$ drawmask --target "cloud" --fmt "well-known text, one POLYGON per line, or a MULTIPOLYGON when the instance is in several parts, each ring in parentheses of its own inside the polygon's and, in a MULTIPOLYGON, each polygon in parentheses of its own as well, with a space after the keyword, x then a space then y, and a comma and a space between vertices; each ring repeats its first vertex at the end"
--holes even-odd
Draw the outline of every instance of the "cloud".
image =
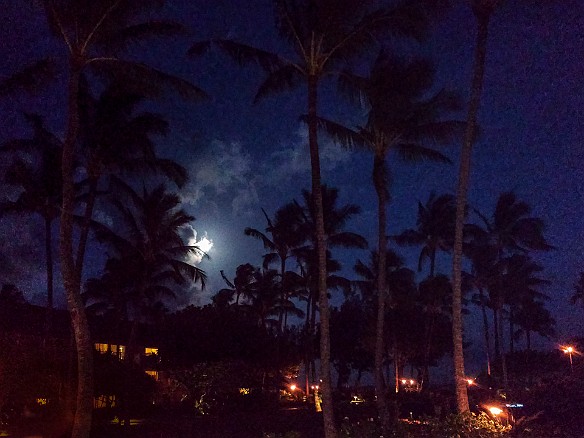
MULTIPOLYGON (((308 133, 306 127, 300 127, 296 133, 296 137, 288 144, 282 144, 279 149, 275 151, 270 155, 266 167, 266 173, 271 181, 283 183, 293 181, 302 178, 307 181, 309 181, 311 166, 308 145, 308 133)), ((330 140, 321 136, 319 140, 319 150, 321 171, 326 172, 331 171, 350 162, 351 158, 351 154, 346 151, 340 151, 340 146, 335 144, 330 140)))
MULTIPOLYGON (((250 216, 259 209, 261 197, 274 192, 288 192, 291 185, 296 188, 298 181, 302 181, 309 185, 310 177, 310 161, 307 131, 302 125, 289 143, 283 143, 275 150, 266 156, 255 158, 238 142, 227 143, 216 140, 211 144, 211 153, 191 164, 193 180, 182 193, 183 202, 193 205, 211 215, 225 214, 226 208, 230 208, 232 216, 250 216)), ((341 150, 331 141, 321 137, 320 146, 321 171, 330 172, 348 164, 352 159, 351 154, 341 150)))
POLYGON ((202 159, 192 163, 191 169, 194 176, 193 180, 182 193, 183 202, 210 210, 217 213, 222 210, 218 205, 230 204, 233 215, 246 214, 251 205, 258 202, 258 196, 253 183, 254 179, 253 158, 238 142, 227 143, 219 141, 214 141, 211 148, 212 153, 202 159))
POLYGON ((186 225, 181 228, 181 235, 188 246, 196 246, 203 252, 192 252, 188 254, 187 258, 187 262, 193 265, 197 265, 200 264, 205 254, 209 254, 213 246, 213 241, 207 237, 207 233, 204 233, 202 237, 199 238, 196 230, 190 225, 186 225))

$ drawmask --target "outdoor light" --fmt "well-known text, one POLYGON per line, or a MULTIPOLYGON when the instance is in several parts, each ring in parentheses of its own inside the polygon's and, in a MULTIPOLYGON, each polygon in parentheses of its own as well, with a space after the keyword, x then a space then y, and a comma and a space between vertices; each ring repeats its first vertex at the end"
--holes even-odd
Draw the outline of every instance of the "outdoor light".
POLYGON ((402 379, 401 382, 401 383, 405 385, 407 382, 407 380, 406 379, 402 379))
POLYGON ((503 412, 500 408, 493 406, 487 408, 494 416, 498 416, 499 415, 503 412))
POLYGON ((475 384, 474 380, 475 379, 469 378, 466 380, 468 385, 471 386, 475 384))
POLYGON ((297 385, 294 384, 290 385, 290 387, 291 391, 295 391, 296 390, 296 386, 297 385))
POLYGON ((571 346, 564 346, 562 349, 563 352, 569 356, 570 368, 571 373, 573 373, 573 361, 572 356, 575 351, 575 349, 571 346))
POLYGON ((414 380, 410 379, 409 383, 411 384, 409 385, 413 385, 414 384, 414 380))

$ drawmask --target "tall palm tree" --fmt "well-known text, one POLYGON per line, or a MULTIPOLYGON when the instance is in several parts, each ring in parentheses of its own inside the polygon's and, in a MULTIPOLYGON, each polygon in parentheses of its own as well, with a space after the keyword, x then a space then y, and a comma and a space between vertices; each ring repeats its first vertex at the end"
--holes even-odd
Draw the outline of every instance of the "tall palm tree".
POLYGON ((461 152, 456 195, 456 212, 455 233, 453 253, 453 271, 452 320, 454 379, 458 413, 469 412, 469 404, 465 376, 463 342, 462 297, 462 268, 463 246, 463 231, 470 173, 470 164, 471 154, 477 131, 477 117, 482 92, 488 36, 489 23, 493 13, 504 0, 470 0, 473 13, 477 21, 477 31, 475 43, 474 61, 470 93, 470 99, 467 117, 467 125, 461 152))
POLYGON ((94 224, 96 238, 110 248, 110 260, 118 260, 115 264, 110 262, 109 269, 110 273, 125 272, 126 279, 131 279, 120 284, 119 288, 124 297, 122 315, 129 319, 139 320, 144 310, 166 297, 173 298, 175 294, 172 287, 187 282, 191 284, 200 283, 204 288, 206 276, 202 270, 189 262, 189 255, 199 256, 204 254, 197 246, 185 244, 180 233, 181 229, 195 219, 181 209, 179 196, 168 192, 162 184, 151 190, 144 189, 140 193, 121 181, 116 180, 117 197, 112 200, 116 224, 115 230, 104 225, 94 224), (123 270, 115 269, 118 265, 123 270))
MULTIPOLYGON (((497 278, 496 272, 503 274, 507 271, 509 258, 515 254, 525 254, 531 250, 547 251, 554 248, 546 242, 544 235, 544 223, 542 219, 531 216, 531 207, 526 202, 518 200, 515 194, 511 192, 505 192, 499 196, 495 209, 490 218, 475 210, 483 225, 466 224, 466 231, 470 239, 469 250, 475 255, 475 259, 479 256, 483 271, 487 269, 490 273, 491 281, 497 278), (491 264, 491 268, 486 267, 491 264)), ((505 301, 505 296, 496 296, 491 301, 491 305, 496 301, 502 304, 494 306, 500 309, 505 301)), ((493 285, 490 289, 494 295, 502 293, 502 289, 493 285)), ((531 272, 537 272, 542 269, 530 264, 531 272)), ((496 356, 499 355, 498 341, 495 337, 496 356)), ((513 265, 518 269, 519 265, 513 265)), ((525 265, 522 269, 528 269, 525 265)))
MULTIPOLYGON (((360 147, 371 151, 374 156, 372 179, 378 201, 378 260, 380 264, 377 290, 386 291, 385 271, 387 239, 387 204, 389 197, 387 172, 387 156, 393 149, 404 159, 409 161, 430 160, 450 162, 445 156, 431 147, 436 144, 450 143, 462 130, 463 123, 455 120, 445 120, 444 116, 461 108, 458 97, 454 93, 443 90, 428 97, 428 92, 433 85, 434 67, 428 60, 418 60, 407 62, 381 51, 368 78, 347 74, 341 77, 341 85, 361 101, 363 96, 369 109, 365 126, 353 130, 328 120, 320 119, 320 123, 332 137, 346 147, 360 147)), ((385 404, 382 363, 384 350, 383 341, 385 308, 383 293, 378 296, 376 364, 376 387, 378 408, 382 418, 383 430, 387 433, 389 426, 389 418, 385 404)))
MULTIPOLYGON (((332 404, 332 388, 330 372, 330 346, 328 301, 326 279, 326 249, 321 186, 320 158, 317 135, 318 125, 318 90, 321 80, 343 63, 361 53, 375 41, 375 35, 380 32, 403 36, 419 36, 426 23, 423 11, 416 2, 404 2, 389 10, 372 10, 371 3, 354 0, 276 0, 276 26, 279 34, 289 46, 292 53, 289 59, 267 51, 254 48, 247 45, 224 40, 219 42, 220 46, 240 62, 256 62, 269 74, 257 91, 256 100, 272 93, 290 89, 304 83, 307 91, 307 112, 312 191, 315 200, 316 228, 319 274, 319 291, 321 335, 321 370, 325 434, 327 438, 337 437, 332 404)), ((191 49, 191 53, 200 53, 201 46, 197 45, 191 49)))
MULTIPOLYGON (((176 195, 168 193, 162 184, 150 191, 144 188, 140 194, 126 184, 116 179, 117 197, 112 200, 116 222, 116 230, 102 225, 94 225, 96 237, 102 242, 108 244, 111 250, 111 255, 106 266, 105 278, 99 285, 104 286, 102 291, 108 293, 112 299, 110 306, 120 306, 115 312, 126 321, 131 321, 126 347, 126 362, 131 365, 134 354, 138 322, 147 319, 154 313, 165 308, 165 304, 176 296, 173 289, 176 285, 200 283, 204 289, 206 276, 202 270, 189 262, 189 255, 201 256, 203 252, 196 246, 186 245, 179 231, 195 219, 180 208, 180 198, 176 195), (112 285, 112 279, 119 280, 112 285)), ((129 388, 125 388, 124 394, 125 412, 125 423, 128 429, 130 425, 129 398, 129 388)), ((95 285, 89 291, 95 291, 95 285)))
MULTIPOLYGON (((124 60, 118 56, 128 44, 154 36, 175 35, 180 28, 175 24, 161 21, 141 21, 145 13, 162 4, 157 0, 97 0, 93 1, 73 0, 43 0, 44 9, 51 34, 65 46, 64 63, 67 67, 67 119, 62 154, 62 202, 60 236, 60 257, 64 286, 77 349, 77 366, 78 374, 77 405, 72 433, 73 438, 88 437, 91 426, 93 387, 93 352, 89 329, 81 295, 82 257, 76 257, 74 248, 73 213, 75 206, 74 167, 75 150, 80 126, 79 109, 80 82, 83 71, 90 66, 98 69, 104 74, 111 74, 125 79, 152 92, 160 91, 162 87, 169 86, 190 97, 202 97, 201 90, 187 82, 138 62, 124 60)), ((83 248, 78 248, 78 252, 82 252, 83 248)))
MULTIPOLYGON (((244 233, 262 241, 265 249, 271 251, 264 256, 264 268, 266 268, 272 263, 276 261, 280 261, 280 292, 282 303, 287 302, 291 292, 288 288, 286 270, 286 263, 289 258, 293 256, 293 250, 301 245, 304 241, 305 237, 300 234, 297 229, 300 213, 299 206, 293 203, 289 203, 278 210, 275 214, 274 222, 269 218, 266 212, 262 208, 267 224, 266 231, 271 237, 256 229, 248 227, 244 229, 244 233)), ((284 306, 279 316, 279 332, 286 326, 287 314, 284 306)))
POLYGON ((50 319, 50 312, 53 307, 53 259, 52 224, 58 218, 61 193, 61 166, 60 162, 61 142, 50 132, 45 127, 40 116, 32 114, 24 114, 33 129, 34 133, 32 139, 19 139, 11 140, 2 145, 1 151, 16 154, 15 160, 11 163, 6 172, 4 182, 22 188, 21 192, 15 201, 5 201, 0 204, 0 214, 11 213, 26 213, 38 214, 44 222, 47 283, 47 305, 50 319), (32 154, 33 164, 17 156, 21 153, 32 154))
POLYGON ((82 76, 80 88, 80 135, 81 155, 88 178, 80 184, 85 190, 81 198, 85 203, 84 218, 81 227, 76 264, 81 265, 84 257, 90 229, 90 223, 99 193, 106 192, 107 188, 99 185, 110 175, 128 174, 133 175, 143 175, 162 174, 174 182, 180 187, 186 182, 187 176, 184 168, 172 160, 159 158, 156 153, 152 137, 168 133, 168 123, 161 115, 149 112, 136 113, 137 107, 146 100, 147 96, 138 90, 132 89, 133 85, 116 81, 110 82, 97 99, 92 96, 88 82, 82 76))
POLYGON ((446 252, 452 250, 454 235, 455 211, 456 207, 454 195, 446 194, 438 196, 432 192, 425 204, 418 202, 417 225, 417 229, 408 229, 396 236, 391 237, 398 245, 403 246, 422 245, 418 263, 419 273, 425 260, 429 260, 430 264, 429 276, 433 277, 435 273, 435 262, 438 251, 442 251, 446 252))

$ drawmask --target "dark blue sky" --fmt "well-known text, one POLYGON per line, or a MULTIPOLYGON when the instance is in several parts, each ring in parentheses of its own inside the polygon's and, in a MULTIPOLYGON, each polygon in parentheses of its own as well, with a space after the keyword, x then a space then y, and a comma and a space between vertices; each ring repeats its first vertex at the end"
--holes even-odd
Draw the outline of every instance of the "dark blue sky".
MULTIPOLYGON (((216 37, 233 38, 272 50, 282 50, 273 30, 270 0, 241 1, 169 1, 164 14, 191 27, 194 35, 177 43, 136 47, 132 55, 197 83, 213 97, 205 103, 186 103, 170 97, 156 107, 169 117, 173 133, 159 141, 160 154, 175 158, 189 169, 192 181, 182 193, 188 210, 198 218, 192 226, 213 241, 210 260, 201 265, 210 276, 208 292, 198 295, 194 302, 205 302, 205 296, 223 286, 219 273, 222 269, 232 276, 237 265, 250 261, 259 263, 262 250, 260 243, 242 234, 245 226, 264 227, 261 206, 271 213, 309 186, 306 132, 298 117, 306 111, 303 90, 274 97, 252 106, 251 101, 262 76, 260 70, 239 67, 216 52, 188 61, 184 54, 192 41, 216 37)), ((584 186, 584 82, 582 54, 584 50, 584 1, 573 0, 550 2, 509 2, 493 16, 480 120, 482 135, 474 150, 469 202, 473 207, 490 214, 501 191, 515 190, 519 198, 533 205, 533 214, 546 220, 546 237, 558 250, 537 256, 552 283, 546 291, 552 297, 549 306, 558 322, 558 341, 583 332, 581 321, 584 310, 567 304, 584 258, 584 186)), ((412 52, 432 56, 438 65, 436 86, 454 88, 468 95, 474 37, 474 21, 467 4, 463 4, 442 18, 431 41, 421 46, 412 46, 412 52)), ((455 165, 404 165, 391 158, 393 174, 392 201, 389 210, 390 235, 415 225, 417 202, 426 200, 430 192, 455 192, 459 144, 444 149, 455 165)), ((0 67, 0 76, 8 75, 13 68, 48 52, 58 56, 63 48, 52 43, 40 12, 29 0, 12 0, 0 9, 0 55, 4 61, 0 67)), ((349 225, 375 243, 375 205, 370 179, 371 159, 366 153, 345 153, 322 136, 323 181, 340 189, 342 201, 360 204, 364 212, 349 225)), ((16 283, 32 296, 43 291, 42 234, 36 222, 3 220, 3 257, 7 263, 2 278, 16 283)), ((0 103, 0 140, 25 133, 20 110, 37 111, 45 115, 56 132, 64 131, 62 77, 48 90, 33 98, 20 97, 0 103)), ((358 121, 358 115, 332 95, 332 86, 323 88, 320 113, 329 117, 358 121)), ((340 254, 348 273, 356 257, 368 257, 364 251, 340 254)), ((417 264, 417 252, 401 250, 413 269, 417 264)), ((95 272, 101 267, 100 257, 96 254, 89 259, 89 270, 95 272)), ((439 266, 443 273, 450 273, 450 256, 442 255, 439 266)), ((473 308, 468 325, 474 333, 476 315, 473 308)), ((480 355, 479 342, 470 351, 480 355)))

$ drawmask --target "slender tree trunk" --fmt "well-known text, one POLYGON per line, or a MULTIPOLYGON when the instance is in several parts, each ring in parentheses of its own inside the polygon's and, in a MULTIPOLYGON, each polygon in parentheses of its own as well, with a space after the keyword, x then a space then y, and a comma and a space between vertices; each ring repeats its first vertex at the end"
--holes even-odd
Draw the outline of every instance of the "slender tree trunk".
POLYGON ((500 337, 500 344, 501 352, 500 350, 501 358, 501 368, 502 372, 503 384, 504 389, 507 389, 508 385, 508 374, 507 370, 506 357, 504 349, 504 345, 503 341, 504 341, 503 318, 502 313, 499 314, 498 329, 498 334, 500 337))
POLYGON ((474 142, 477 124, 477 114, 479 109, 485 66, 486 49, 488 33, 489 14, 478 15, 476 12, 478 27, 476 42, 470 103, 467 118, 467 124, 464 142, 462 149, 458 180, 456 210, 455 236, 453 262, 453 314, 452 318, 454 375, 457 409, 459 413, 469 411, 467 388, 465 377, 463 341, 462 294, 462 279, 463 235, 466 202, 470 176, 472 148, 474 142))
POLYGON ((500 345, 499 322, 499 313, 497 309, 493 307, 493 320, 494 338, 495 360, 500 360, 500 345))
POLYGON ((511 305, 509 315, 509 350, 512 355, 514 352, 514 317, 513 308, 511 305))
MULTIPOLYGON (((50 350, 47 348, 48 340, 50 336, 52 328, 53 310, 54 305, 53 300, 53 264, 52 241, 52 231, 51 229, 52 219, 47 215, 44 220, 45 224, 45 245, 46 261, 47 283, 47 306, 45 320, 45 327, 43 341, 43 349, 46 355, 50 350)), ((53 358, 52 354, 55 351, 51 351, 51 358, 53 358)))
POLYGON ((76 259, 76 267, 77 275, 80 282, 82 277, 83 263, 85 255, 93 212, 97 197, 97 179, 90 176, 89 182, 88 195, 84 216, 80 231, 79 238, 78 249, 76 259))
POLYGON ((491 371, 490 348, 490 339, 488 319, 486 309, 484 292, 483 292, 482 288, 479 288, 480 299, 483 322, 483 326, 485 339, 485 349, 487 364, 487 375, 491 377, 491 371))
MULTIPOLYGON (((53 270, 53 263, 52 240, 52 230, 51 232, 52 219, 48 218, 45 218, 45 245, 46 259, 47 281, 47 308, 49 309, 48 313, 48 321, 50 321, 52 311, 54 307, 53 287, 54 283, 53 278, 54 277, 53 270)), ((51 328, 48 324, 47 329, 51 328)))
POLYGON ((373 175, 373 181, 377 196, 378 204, 378 255, 377 278, 376 286, 377 292, 377 314, 376 331, 375 354, 375 387, 377 398, 378 415, 380 419, 382 428, 382 435, 387 436, 390 425, 390 420, 387 406, 385 382, 383 376, 384 333, 386 296, 387 285, 386 284, 386 253, 387 249, 386 226, 386 203, 387 197, 385 183, 385 160, 383 155, 376 153, 374 158, 373 175))
POLYGON ((321 389, 323 400, 323 414, 325 438, 337 438, 337 433, 334 416, 332 393, 332 385, 330 369, 330 358, 329 303, 327 291, 326 240, 325 240, 324 217, 322 201, 319 148, 317 138, 317 87, 318 83, 317 76, 311 74, 308 78, 308 116, 309 144, 311 164, 312 190, 316 223, 316 235, 318 266, 318 282, 320 317, 320 346, 321 376, 322 382, 321 389))
POLYGON ((78 384, 77 393, 77 403, 71 438, 88 438, 90 433, 92 417, 93 385, 93 351, 89 327, 80 292, 80 279, 77 274, 74 258, 73 244, 74 240, 73 231, 73 215, 75 204, 74 173, 74 165, 75 145, 79 128, 78 99, 82 60, 73 55, 70 64, 68 83, 68 117, 66 134, 62 154, 62 205, 60 229, 60 251, 61 267, 65 292, 77 349, 78 384))

